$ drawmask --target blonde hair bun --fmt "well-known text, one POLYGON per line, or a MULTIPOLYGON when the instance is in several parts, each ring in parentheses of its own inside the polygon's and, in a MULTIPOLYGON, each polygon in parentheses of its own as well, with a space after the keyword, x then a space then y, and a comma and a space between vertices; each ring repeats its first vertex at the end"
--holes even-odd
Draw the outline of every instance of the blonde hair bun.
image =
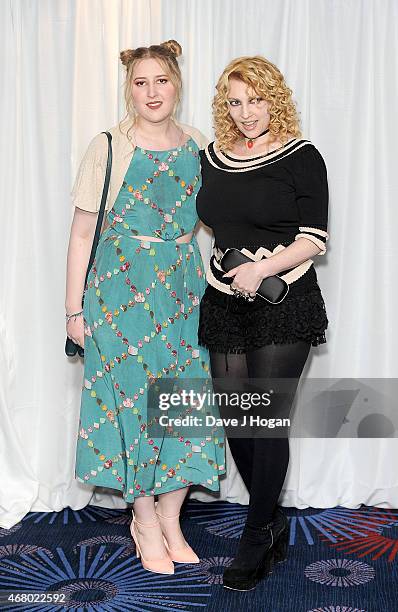
POLYGON ((171 53, 177 57, 179 57, 182 53, 182 48, 180 44, 176 41, 172 39, 161 43, 160 46, 165 48, 171 53))
POLYGON ((134 50, 131 49, 127 49, 120 52, 120 59, 123 65, 127 67, 133 58, 134 56, 134 50))

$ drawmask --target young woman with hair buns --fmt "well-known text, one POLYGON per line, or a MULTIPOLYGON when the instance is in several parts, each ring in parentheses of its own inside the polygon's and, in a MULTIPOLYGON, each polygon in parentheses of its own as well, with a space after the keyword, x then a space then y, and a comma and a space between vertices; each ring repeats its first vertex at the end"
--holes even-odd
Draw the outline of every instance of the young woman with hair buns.
POLYGON ((67 321, 67 335, 84 348, 84 384, 82 393, 76 463, 76 477, 84 483, 118 489, 134 508, 131 532, 144 569, 163 574, 174 574, 174 562, 196 563, 200 560, 184 539, 179 522, 180 509, 191 484, 200 484, 211 490, 219 490, 219 475, 225 472, 223 439, 216 434, 192 441, 182 436, 151 437, 147 411, 148 387, 158 379, 210 379, 207 349, 198 346, 199 303, 204 291, 204 277, 201 258, 194 232, 197 221, 195 202, 201 183, 199 152, 207 143, 199 131, 175 121, 174 116, 181 94, 181 75, 177 60, 182 48, 175 40, 163 44, 122 51, 119 57, 126 68, 125 95, 127 115, 119 124, 109 130, 112 135, 113 163, 106 212, 106 226, 101 235, 94 262, 85 287, 84 280, 99 207, 107 159, 107 137, 101 133, 92 140, 81 163, 72 192, 75 209, 68 252, 66 304, 67 315, 76 314, 67 321), (85 295, 83 313, 80 306, 85 295))

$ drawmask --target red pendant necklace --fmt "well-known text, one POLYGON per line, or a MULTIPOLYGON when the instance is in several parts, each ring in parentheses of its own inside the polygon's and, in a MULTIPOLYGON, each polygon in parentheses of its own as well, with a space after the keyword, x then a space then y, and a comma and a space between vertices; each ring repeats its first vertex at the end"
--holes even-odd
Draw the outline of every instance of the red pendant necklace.
POLYGON ((254 144, 254 140, 264 135, 269 132, 269 128, 267 128, 267 129, 256 137, 252 138, 249 138, 247 141, 245 136, 245 140, 248 148, 251 149, 253 148, 254 144))

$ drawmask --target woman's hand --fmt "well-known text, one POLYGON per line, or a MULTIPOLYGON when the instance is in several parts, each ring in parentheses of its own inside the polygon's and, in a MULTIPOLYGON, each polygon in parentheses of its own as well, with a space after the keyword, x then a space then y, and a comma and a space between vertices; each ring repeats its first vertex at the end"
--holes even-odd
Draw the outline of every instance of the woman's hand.
POLYGON ((307 238, 302 237, 298 239, 278 253, 256 262, 249 262, 236 267, 224 275, 224 277, 234 278, 231 288, 254 296, 262 280, 270 276, 276 275, 285 270, 293 268, 308 260, 320 252, 320 248, 307 238))
POLYGON ((74 343, 79 345, 80 347, 84 349, 84 321, 83 316, 76 316, 78 317, 73 317, 67 322, 66 327, 66 332, 68 337, 72 339, 74 343))
POLYGON ((234 278, 234 279, 231 285, 231 289, 236 289, 240 292, 250 294, 251 296, 255 296, 256 292, 264 278, 271 275, 271 271, 268 275, 264 268, 264 262, 248 262, 240 265, 234 268, 223 276, 229 278, 234 278))

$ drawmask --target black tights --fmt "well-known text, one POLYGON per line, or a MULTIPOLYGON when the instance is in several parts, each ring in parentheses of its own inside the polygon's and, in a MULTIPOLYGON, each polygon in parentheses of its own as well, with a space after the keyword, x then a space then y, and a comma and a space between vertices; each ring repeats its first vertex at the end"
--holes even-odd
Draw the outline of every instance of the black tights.
MULTIPOLYGON (((287 437, 263 438, 238 438, 230 437, 228 441, 234 459, 241 476, 250 494, 247 522, 251 525, 261 527, 271 520, 274 509, 276 505, 285 479, 289 461, 289 442, 287 437)), ((295 343, 283 345, 272 344, 243 354, 229 354, 210 352, 212 378, 258 378, 267 379, 288 378, 294 384, 289 389, 290 410, 298 383, 310 350, 310 343, 300 341, 295 343)), ((290 417, 285 412, 284 417, 290 417)))

